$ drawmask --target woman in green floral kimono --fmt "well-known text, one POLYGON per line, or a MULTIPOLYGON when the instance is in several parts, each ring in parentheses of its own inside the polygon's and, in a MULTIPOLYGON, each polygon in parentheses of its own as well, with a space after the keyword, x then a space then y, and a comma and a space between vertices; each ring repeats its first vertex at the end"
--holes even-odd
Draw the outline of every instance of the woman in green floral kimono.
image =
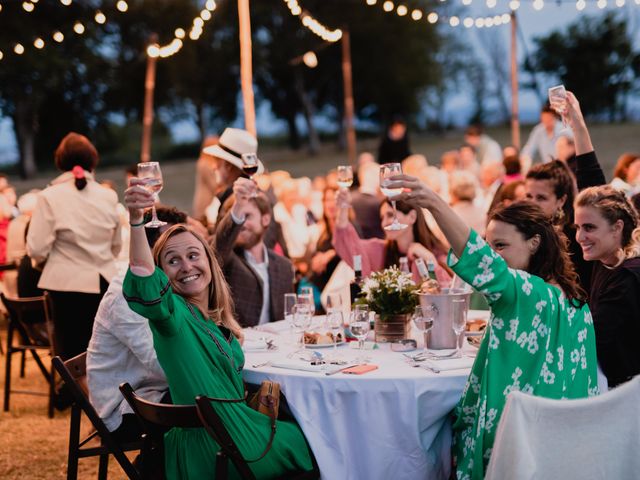
MULTIPOLYGON (((130 267, 123 285, 123 293, 133 311, 149 319, 158 359, 167 377, 173 402, 177 404, 193 404, 197 395, 242 400, 244 393, 242 374, 244 358, 238 338, 242 338, 242 330, 233 318, 229 290, 212 251, 201 237, 186 225, 175 225, 162 234, 154 246, 153 257, 144 234, 143 209, 153 204, 153 197, 135 177, 125 193, 125 203, 129 209, 131 226, 130 267)), ((214 479, 216 456, 219 447, 203 428, 174 428, 165 434, 165 458, 166 476, 170 479, 214 479)), ((312 462, 304 436, 297 425, 290 422, 278 421, 272 445, 267 454, 250 466, 257 478, 266 479, 281 477, 291 470, 312 470, 312 462)), ((244 401, 234 403, 212 402, 246 460, 259 458, 269 442, 271 431, 271 418, 250 408, 244 401)), ((240 477, 234 467, 230 465, 231 479, 240 477)))
POLYGON ((454 412, 454 454, 458 479, 482 479, 491 454, 497 426, 509 392, 516 390, 548 398, 580 398, 598 394, 597 365, 592 318, 567 253, 563 238, 559 236, 538 206, 522 201, 490 212, 486 235, 489 245, 463 222, 440 197, 415 178, 403 175, 394 178, 389 187, 410 189, 396 198, 430 210, 452 247, 449 257, 449 266, 463 279, 484 295, 491 306, 492 314, 462 397, 454 412))

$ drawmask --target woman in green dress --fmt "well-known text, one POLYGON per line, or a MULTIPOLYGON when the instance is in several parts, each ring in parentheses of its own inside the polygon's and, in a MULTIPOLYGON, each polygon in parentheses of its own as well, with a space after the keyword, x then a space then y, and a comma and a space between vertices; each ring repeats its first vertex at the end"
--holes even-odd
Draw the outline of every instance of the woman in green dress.
MULTIPOLYGON (((178 404, 193 404, 197 395, 205 395, 218 398, 241 399, 245 395, 242 374, 244 358, 240 342, 242 330, 233 317, 229 290, 215 256, 205 240, 187 225, 174 225, 160 236, 152 253, 147 243, 143 223, 143 209, 153 205, 153 198, 140 180, 133 178, 125 194, 125 203, 129 209, 131 226, 130 265, 123 286, 123 293, 133 311, 149 319, 158 359, 167 376, 173 403, 178 404)), ((219 448, 203 428, 174 428, 165 434, 165 464, 167 479, 205 479, 214 477, 216 454, 219 448)), ((276 478, 291 470, 312 470, 312 461, 304 436, 297 425, 290 422, 278 421, 272 446, 264 457, 249 466, 259 479, 276 478)), ((269 417, 250 408, 245 402, 231 403, 212 402, 245 459, 257 459, 262 453, 270 440, 271 422, 269 417)), ((230 465, 231 478, 239 477, 234 467, 230 465)))
POLYGON ((559 236, 540 208, 532 203, 518 202, 490 212, 486 235, 488 244, 462 221, 439 196, 414 177, 396 176, 388 188, 403 187, 407 190, 396 198, 430 210, 451 245, 448 262, 456 274, 485 296, 491 307, 491 317, 461 399, 454 411, 454 451, 457 479, 482 479, 490 457, 497 427, 508 393, 518 390, 534 395, 550 398, 580 398, 598 394, 595 342, 592 318, 566 250, 564 238, 559 236))

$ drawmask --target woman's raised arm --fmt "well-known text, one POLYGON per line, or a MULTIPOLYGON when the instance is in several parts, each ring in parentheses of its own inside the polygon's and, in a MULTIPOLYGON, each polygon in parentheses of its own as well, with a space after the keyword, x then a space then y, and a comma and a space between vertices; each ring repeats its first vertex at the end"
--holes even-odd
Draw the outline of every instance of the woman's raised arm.
POLYGON ((143 187, 144 181, 135 177, 130 179, 129 187, 125 192, 124 198, 125 204, 129 211, 130 217, 129 221, 131 226, 129 261, 130 268, 133 273, 139 276, 149 276, 154 272, 155 266, 151 252, 144 229, 144 210, 153 206, 154 200, 153 194, 143 187))

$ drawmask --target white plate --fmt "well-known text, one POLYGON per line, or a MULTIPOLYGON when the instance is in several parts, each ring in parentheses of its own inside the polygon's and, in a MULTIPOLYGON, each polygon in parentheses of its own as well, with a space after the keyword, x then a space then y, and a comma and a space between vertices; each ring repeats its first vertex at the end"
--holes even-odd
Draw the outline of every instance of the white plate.
MULTIPOLYGON (((327 348, 331 348, 335 345, 332 343, 328 344, 305 344, 305 347, 309 349, 318 349, 327 348)), ((336 346, 340 346, 346 343, 348 343, 343 341, 337 343, 336 346)))

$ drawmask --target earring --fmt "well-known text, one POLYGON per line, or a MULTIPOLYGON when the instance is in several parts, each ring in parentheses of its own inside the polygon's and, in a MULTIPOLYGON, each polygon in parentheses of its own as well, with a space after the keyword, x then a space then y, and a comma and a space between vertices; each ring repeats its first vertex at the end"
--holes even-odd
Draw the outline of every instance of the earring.
POLYGON ((563 220, 565 216, 564 210, 561 208, 559 208, 554 214, 552 220, 554 224, 561 223, 563 220))

